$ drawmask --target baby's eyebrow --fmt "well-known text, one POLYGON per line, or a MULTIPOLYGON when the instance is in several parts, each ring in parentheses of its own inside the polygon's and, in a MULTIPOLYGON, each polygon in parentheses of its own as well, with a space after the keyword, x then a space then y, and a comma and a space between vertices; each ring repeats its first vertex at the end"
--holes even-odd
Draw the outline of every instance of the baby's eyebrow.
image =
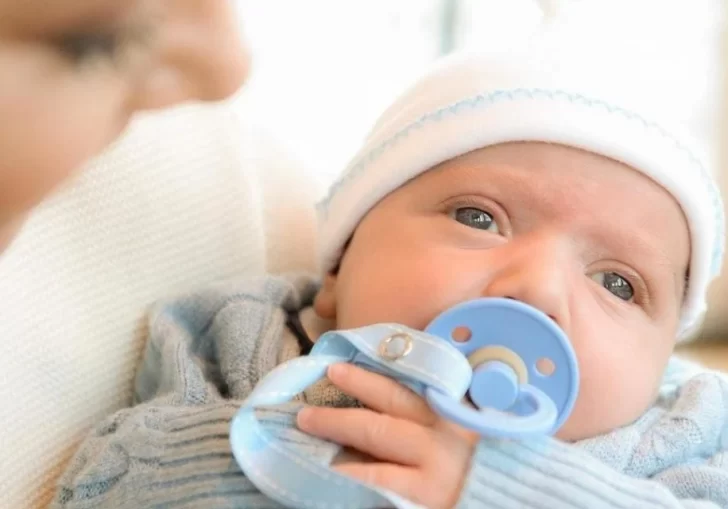
POLYGON ((652 235, 647 231, 635 231, 626 236, 623 232, 610 239, 613 245, 617 245, 621 253, 626 253, 625 263, 629 263, 638 271, 647 275, 659 276, 658 271, 665 271, 672 281, 676 297, 680 298, 685 291, 687 278, 688 267, 680 266, 670 254, 668 246, 661 237, 652 235))
POLYGON ((594 222, 588 226, 589 232, 587 237, 599 251, 606 251, 602 254, 616 257, 624 263, 631 265, 638 265, 635 269, 646 266, 664 268, 674 272, 674 263, 670 255, 668 246, 660 237, 656 236, 647 228, 626 228, 621 224, 615 224, 595 217, 594 222))
POLYGON ((646 233, 642 235, 637 235, 639 241, 631 245, 636 248, 638 254, 649 260, 651 265, 666 268, 672 271, 676 269, 674 260, 670 257, 668 246, 664 243, 657 239, 650 241, 650 235, 646 233))

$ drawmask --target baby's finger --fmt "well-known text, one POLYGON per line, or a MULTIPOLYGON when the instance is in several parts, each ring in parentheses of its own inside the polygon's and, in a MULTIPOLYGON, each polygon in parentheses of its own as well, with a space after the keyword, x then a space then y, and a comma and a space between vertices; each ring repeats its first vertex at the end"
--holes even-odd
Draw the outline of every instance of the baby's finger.
POLYGON ((437 421, 437 417, 427 404, 425 400, 406 387, 394 380, 349 364, 334 364, 329 368, 328 375, 329 379, 341 390, 359 401, 369 408, 391 416, 417 422, 426 426, 431 426, 437 421))
POLYGON ((307 407, 298 413, 297 424, 302 431, 356 450, 380 460, 406 465, 421 465, 433 440, 430 429, 413 422, 395 418, 366 409, 358 408, 307 407))

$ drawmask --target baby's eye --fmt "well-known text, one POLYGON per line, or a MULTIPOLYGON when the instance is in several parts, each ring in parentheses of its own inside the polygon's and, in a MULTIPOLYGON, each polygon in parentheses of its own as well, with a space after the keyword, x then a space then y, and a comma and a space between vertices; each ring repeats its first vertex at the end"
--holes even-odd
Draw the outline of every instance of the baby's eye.
POLYGON ((625 301, 632 301, 634 297, 634 290, 632 286, 625 278, 614 272, 600 272, 591 276, 593 280, 601 285, 617 297, 625 301))
POLYGON ((498 233, 498 227, 493 217, 490 213, 484 211, 473 207, 462 207, 456 209, 453 213, 453 218, 460 223, 473 228, 498 233))

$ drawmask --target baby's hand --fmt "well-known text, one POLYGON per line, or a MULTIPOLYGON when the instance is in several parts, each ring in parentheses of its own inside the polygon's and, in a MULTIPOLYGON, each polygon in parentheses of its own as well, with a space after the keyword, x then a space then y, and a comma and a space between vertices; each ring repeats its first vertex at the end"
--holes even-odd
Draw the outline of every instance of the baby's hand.
POLYGON ((366 456, 351 456, 334 467, 338 472, 396 493, 418 504, 436 509, 453 507, 457 502, 467 474, 475 445, 478 439, 477 435, 441 418, 431 410, 424 400, 405 387, 393 380, 348 364, 336 364, 329 369, 328 377, 339 389, 362 402, 367 408, 343 408, 307 407, 298 414, 298 426, 303 431, 357 450, 366 456))

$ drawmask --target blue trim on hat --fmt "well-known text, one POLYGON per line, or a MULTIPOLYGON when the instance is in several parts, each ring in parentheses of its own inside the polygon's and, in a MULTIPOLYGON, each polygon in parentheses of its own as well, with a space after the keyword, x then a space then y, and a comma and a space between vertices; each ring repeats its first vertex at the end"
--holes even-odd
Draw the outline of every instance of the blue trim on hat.
POLYGON ((715 276, 720 270, 724 253, 725 236, 723 204, 719 193, 712 178, 700 159, 674 136, 655 122, 646 119, 637 113, 612 104, 576 93, 572 93, 562 90, 554 90, 535 88, 519 88, 507 90, 499 90, 470 97, 425 114, 397 132, 364 155, 352 166, 350 170, 338 178, 330 187, 326 197, 316 205, 321 217, 326 218, 330 201, 339 189, 355 178, 383 153, 413 132, 433 122, 437 122, 450 115, 457 115, 463 111, 489 106, 496 103, 521 99, 542 99, 563 100, 585 106, 600 107, 611 113, 619 114, 629 120, 641 123, 645 129, 652 129, 668 140, 679 150, 685 153, 698 169, 701 178, 710 190, 714 216, 718 226, 718 237, 713 249, 711 264, 711 273, 715 276))

